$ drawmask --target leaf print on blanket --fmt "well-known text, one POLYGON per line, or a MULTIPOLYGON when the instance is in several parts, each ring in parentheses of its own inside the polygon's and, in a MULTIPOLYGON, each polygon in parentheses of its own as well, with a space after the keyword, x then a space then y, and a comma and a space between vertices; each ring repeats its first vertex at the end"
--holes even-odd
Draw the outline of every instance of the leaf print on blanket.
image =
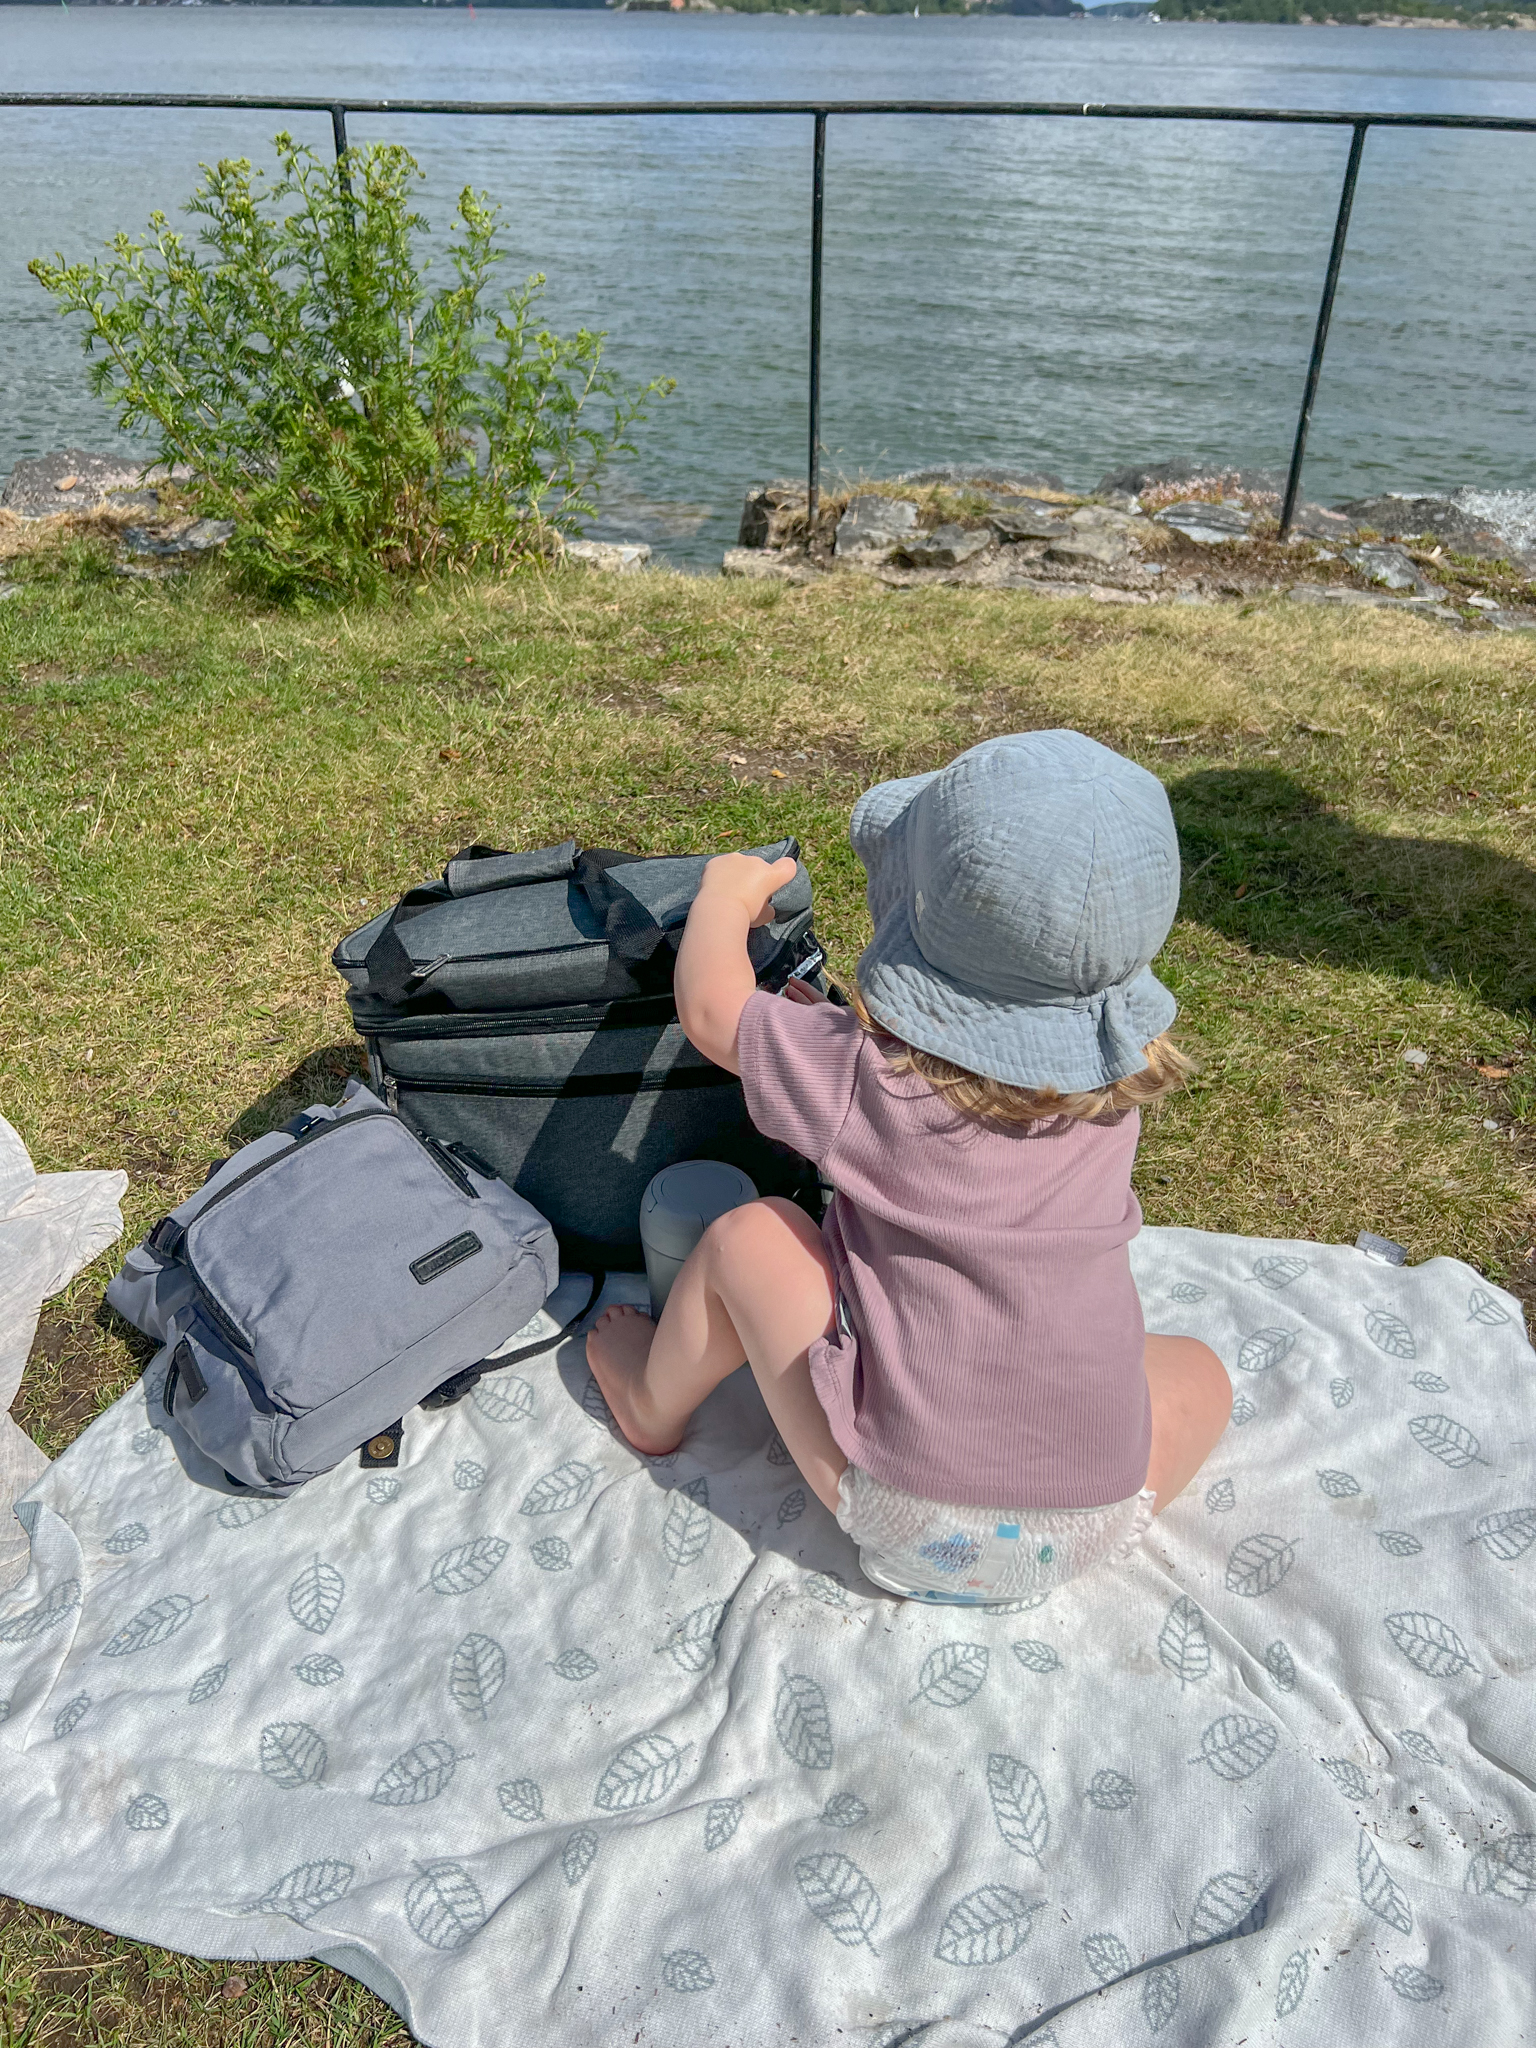
POLYGON ((1226 1714, 1209 1724, 1202 1733, 1199 1756, 1189 1760, 1204 1762, 1215 1775, 1229 1782, 1237 1782, 1250 1777, 1269 1761, 1278 1743, 1278 1731, 1272 1724, 1238 1714, 1226 1714))
POLYGON ((1362 1492, 1358 1480, 1349 1472, 1335 1468, 1319 1469, 1316 1476, 1322 1492, 1331 1499, 1353 1498, 1362 1492))
POLYGON ((53 1730, 56 1739, 63 1739, 73 1732, 90 1709, 91 1699, 87 1693, 82 1692, 69 1699, 54 1719, 53 1730))
POLYGON ((1158 1655, 1163 1666, 1180 1681, 1181 1687, 1200 1682, 1210 1673, 1211 1653, 1202 1611, 1189 1596, 1180 1596, 1171 1606, 1158 1639, 1158 1655))
POLYGON ((1319 1765, 1344 1796, 1353 1800, 1367 1799, 1373 1796, 1363 1773, 1357 1763, 1345 1758, 1319 1758, 1319 1765))
POLYGON ((295 1622, 310 1633, 324 1635, 334 1620, 344 1597, 345 1582, 341 1573, 316 1555, 292 1583, 287 1596, 288 1609, 295 1622))
POLYGON ((994 1753, 988 1757, 987 1772, 988 1793, 998 1830, 1006 1844, 1039 1863, 1050 1839, 1050 1813, 1044 1789, 1036 1773, 1021 1760, 1006 1753, 994 1753))
POLYGON ((1536 1541, 1536 1506, 1523 1506, 1482 1517, 1476 1524, 1473 1540, 1482 1543, 1488 1554, 1503 1562, 1517 1561, 1536 1541))
POLYGON ((857 1827, 868 1817, 868 1809, 864 1802, 851 1792, 844 1791, 829 1798, 819 1817, 822 1825, 844 1829, 857 1827))
POLYGON ((544 1816, 542 1789, 535 1780, 526 1777, 501 1783, 497 1789, 498 1801, 503 1811, 509 1818, 526 1823, 540 1822, 544 1816))
POLYGON ((1191 1305, 1206 1298, 1207 1290, 1195 1283, 1187 1281, 1180 1281, 1172 1286, 1169 1291, 1171 1299, 1183 1305, 1191 1305))
POLYGON ((550 1662, 550 1667, 559 1677, 570 1682, 581 1682, 595 1675, 599 1667, 597 1661, 585 1648, 578 1646, 567 1650, 550 1662))
POLYGON ((454 1704, 468 1717, 485 1720, 490 1705, 501 1691, 507 1677, 507 1658, 500 1644, 483 1633, 471 1632, 461 1641, 452 1654, 449 1676, 449 1691, 454 1704))
POLYGON ((1485 1464, 1489 1462, 1480 1455, 1480 1443, 1477 1437, 1463 1425, 1442 1413, 1412 1418, 1408 1424, 1409 1432, 1420 1447, 1452 1470, 1460 1470, 1473 1463, 1485 1464))
POLYGON ((1234 1483, 1230 1478, 1224 1478, 1211 1486, 1205 1497, 1205 1505, 1208 1512, 1214 1513, 1231 1511, 1236 1506, 1236 1499, 1234 1483))
POLYGON ((1536 1833, 1519 1833, 1504 1838, 1476 1852, 1470 1860, 1465 1879, 1465 1890, 1477 1895, 1498 1897, 1526 1907, 1536 1898, 1536 1833))
POLYGON ((521 1504, 520 1513, 530 1516, 561 1512, 578 1505, 588 1497, 598 1476, 595 1468, 580 1460, 570 1459, 563 1462, 536 1482, 521 1504))
POLYGON ((1061 1659, 1052 1645, 1038 1639, 1027 1639, 1011 1645, 1015 1658, 1027 1670, 1037 1674, 1047 1675, 1062 1669, 1061 1659))
POLYGON ((1358 1839, 1356 1864, 1359 1893, 1363 1904, 1373 1913, 1405 1935, 1412 1931, 1413 1916, 1405 1894, 1389 1873, 1369 1833, 1362 1828, 1358 1839))
POLYGON ((131 1800, 124 1815, 126 1824, 132 1831, 157 1832, 168 1826, 170 1815, 167 1803, 156 1795, 144 1792, 131 1800))
POLYGON ((1101 1985, 1106 1985, 1128 1973, 1132 1967, 1132 1958, 1123 1941, 1111 1932, 1100 1932, 1084 1938, 1082 1946, 1089 1969, 1101 1985))
POLYGON ((960 1967, 981 1967, 1008 1959, 1028 1940, 1033 1927, 1033 1916, 1045 1902, 999 1884, 985 1884, 957 1901, 945 1918, 934 1953, 939 1960, 960 1967))
POLYGON ((505 1425, 530 1418, 534 1412, 534 1390, 527 1381, 511 1373, 483 1377, 471 1390, 471 1399, 479 1413, 494 1424, 505 1425))
POLYGON ((1296 1950, 1287 1958, 1281 1969, 1275 2001, 1275 2015, 1277 2019, 1287 2018, 1298 2009, 1304 1997, 1310 1972, 1309 1959, 1304 1951, 1296 1950))
POLYGON ((266 1892, 243 1907, 243 1912, 285 1916, 305 1925, 324 1907, 338 1902, 347 1895, 355 1875, 354 1865, 337 1859, 316 1859, 295 1867, 274 1882, 266 1892))
POLYGON ((767 1461, 770 1465, 781 1467, 792 1465, 794 1461, 792 1455, 788 1450, 779 1434, 775 1430, 768 1443, 765 1453, 767 1461))
POLYGON ((840 1944, 846 1947, 866 1947, 878 1955, 872 1937, 882 1911, 879 1896, 866 1874, 849 1859, 837 1853, 825 1852, 800 1858, 793 1869, 804 1903, 840 1944))
POLYGON ((1403 1558, 1419 1555, 1423 1549, 1422 1542, 1407 1531, 1385 1530, 1378 1532, 1377 1540, 1383 1551, 1392 1557, 1403 1558))
POLYGON ((794 1762, 807 1769, 822 1770, 832 1768, 834 1748, 826 1699, 821 1687, 806 1675, 783 1672, 781 1676, 774 1707, 774 1729, 781 1746, 794 1762))
POLYGON ((222 1690, 229 1671, 228 1660, 211 1666, 204 1670, 194 1682, 187 1696, 189 1705, 201 1705, 222 1690))
POLYGON ((684 1754, 670 1738, 653 1732, 623 1746, 603 1773, 594 1792, 594 1804, 607 1812, 626 1812, 655 1803, 671 1791, 681 1772, 684 1754))
POLYGON ((406 1891, 405 1909, 408 1922, 416 1936, 433 1949, 452 1953, 464 1947, 484 1925, 487 1917, 483 1900, 475 1882, 463 1865, 448 1858, 416 1865, 420 1873, 406 1891))
POLYGON ((1244 1539, 1235 1546, 1229 1557, 1224 1581, 1228 1590, 1243 1597, 1259 1597, 1271 1591, 1281 1583, 1295 1562, 1294 1542, 1274 1534, 1261 1532, 1244 1539))
POLYGON ((1404 1611, 1385 1616, 1385 1627, 1392 1643, 1406 1659, 1428 1677, 1453 1677, 1477 1668, 1457 1632, 1437 1616, 1424 1612, 1404 1611))
POLYGON ((1372 1344, 1385 1354, 1398 1359, 1411 1360, 1417 1356, 1417 1347, 1413 1332, 1401 1318, 1388 1311, 1372 1310, 1367 1313, 1364 1320, 1365 1331, 1372 1344))
POLYGON ((225 1502, 214 1514, 219 1528, 232 1531, 246 1527, 275 1511, 283 1502, 267 1499, 236 1499, 225 1502))
POLYGON ((140 1610, 102 1647, 100 1655, 116 1658, 137 1653, 164 1643, 180 1631, 192 1617, 194 1603, 187 1595, 170 1593, 140 1610))
POLYGON ((147 1543, 148 1531, 144 1524, 135 1522, 116 1529, 103 1543, 104 1550, 113 1555, 125 1555, 147 1543))
POLYGON ((1425 1370, 1412 1375, 1409 1383, 1419 1390, 1428 1393, 1443 1393, 1449 1391, 1449 1385, 1438 1375, 1425 1370))
POLYGON ((702 1556, 709 1543, 713 1524, 709 1512, 684 1489, 675 1489, 668 1495, 668 1506, 662 1529, 661 1541, 663 1553, 675 1572, 693 1564, 702 1556))
POLYGON ((1142 2011, 1151 2032, 1157 2034, 1173 2019, 1178 2007, 1180 1995, 1180 1979, 1176 1968, 1171 1964, 1155 1965, 1144 1977, 1141 1998, 1142 2011))
POLYGON ((58 1623, 80 1606, 80 1583, 78 1579, 70 1578, 63 1581, 35 1605, 0 1623, 0 1643, 28 1643, 58 1623))
POLYGON ((715 1987, 716 1980, 708 1957, 698 1950, 680 1949, 666 1954, 662 1959, 662 1978, 667 1987, 675 1992, 688 1994, 706 1991, 715 1987))
POLYGON ((312 1653, 293 1667, 296 1676, 307 1685, 315 1687, 324 1687, 336 1682, 344 1676, 344 1667, 338 1659, 328 1653, 312 1653))
POLYGON ((470 1542, 452 1547, 439 1557, 432 1568, 428 1582, 435 1593, 444 1596, 459 1596, 477 1588, 488 1580, 505 1559, 509 1546, 500 1538, 482 1536, 470 1542))
POLYGON ((381 1775, 371 1796, 372 1803, 391 1807, 412 1806, 426 1803, 441 1795, 451 1783, 457 1764, 466 1760, 466 1756, 456 1754, 451 1744, 441 1739, 432 1739, 418 1743, 398 1757, 381 1775))
POLYGON ((260 1738, 260 1768, 262 1773, 281 1788, 291 1790, 321 1782, 327 1763, 327 1750, 324 1741, 312 1727, 302 1722, 279 1722, 262 1727, 260 1738))
POLYGON ((1281 1691, 1289 1693, 1294 1689, 1296 1678, 1295 1665, 1287 1646, 1282 1640, 1277 1639, 1268 1645, 1264 1653, 1265 1667, 1272 1681, 1281 1691))
POLYGON ((561 1852, 561 1865, 566 1885, 575 1887, 590 1869, 598 1850, 598 1837, 595 1830, 588 1825, 577 1829, 566 1839, 561 1852))
POLYGON ((829 1607, 846 1610, 849 1604, 847 1590, 843 1583, 834 1573, 817 1573, 809 1576, 803 1583, 801 1588, 808 1596, 829 1607))
POLYGON ((1241 1428, 1254 1419, 1258 1412, 1257 1406, 1246 1396, 1239 1394, 1233 1401, 1230 1418, 1234 1426, 1241 1428))
POLYGON ((941 1708, 953 1708, 964 1704, 974 1697, 988 1676, 989 1650, 981 1644, 953 1642, 937 1646, 923 1661, 914 1700, 920 1697, 941 1708))
POLYGON ((803 1488, 796 1487, 785 1495, 779 1506, 776 1519, 778 1527, 782 1528, 798 1519, 805 1513, 807 1498, 803 1488))
POLYGON ((1135 1783, 1114 1769, 1104 1768, 1096 1772, 1086 1788, 1083 1796, 1098 1810, 1107 1812, 1125 1810, 1134 1802, 1138 1795, 1135 1783))
POLYGON ((569 1547, 561 1538, 550 1536, 538 1540, 530 1546, 530 1555, 538 1568, 547 1572, 561 1571, 570 1568, 571 1556, 569 1547))
POLYGON ((376 1474, 367 1481, 366 1493, 368 1500, 375 1506, 393 1505, 400 1497, 400 1482, 391 1474, 376 1474))
POLYGON ((1467 1301, 1468 1319, 1490 1327, 1506 1325, 1511 1321, 1511 1317, 1492 1294, 1482 1288, 1473 1288, 1470 1293, 1467 1301))
POLYGON ((486 1468, 477 1461, 470 1459, 458 1459, 454 1465, 452 1477, 455 1489, 462 1492, 476 1491, 484 1485, 487 1477, 486 1468))
POLYGON ((1341 1410, 1349 1405, 1354 1398, 1355 1388, 1353 1380, 1346 1377, 1334 1377, 1329 1384, 1330 1397, 1335 1408, 1341 1410))
POLYGON ((1258 1879, 1250 1874, 1228 1871, 1219 1873, 1205 1882, 1196 1898, 1190 1921, 1192 1935, 1207 1943, 1261 1931, 1268 1918, 1268 1897, 1258 1879))
POLYGON ((1264 1257, 1257 1261, 1251 1270, 1253 1278, 1269 1289, 1277 1291, 1291 1284, 1308 1270, 1307 1261, 1297 1256, 1276 1254, 1264 1257))
POLYGON ((1421 1760, 1446 1769, 1445 1761, 1430 1738, 1418 1730, 1406 1729, 1397 1731, 1396 1739, 1413 1755, 1421 1760))
POLYGON ((1294 1346, 1297 1333, 1282 1328, 1266 1327, 1256 1331, 1245 1339, 1239 1349, 1237 1363, 1240 1369, 1255 1374, 1268 1370, 1285 1358, 1294 1346))
POLYGON ((1394 1969, 1390 1981, 1393 1989, 1400 1997, 1417 2002, 1430 2003, 1442 1996, 1444 1988, 1442 1981, 1411 1964, 1401 1963, 1394 1969))
POLYGON ((705 1853, 713 1853, 731 1840, 739 1827, 744 1811, 744 1802, 737 1798, 719 1798, 711 1801, 706 1809, 704 1836, 705 1853))
POLYGON ((715 1661, 719 1634, 728 1611, 729 1602, 711 1602, 693 1610, 673 1626, 657 1652, 667 1652, 679 1669, 700 1674, 709 1669, 715 1661))

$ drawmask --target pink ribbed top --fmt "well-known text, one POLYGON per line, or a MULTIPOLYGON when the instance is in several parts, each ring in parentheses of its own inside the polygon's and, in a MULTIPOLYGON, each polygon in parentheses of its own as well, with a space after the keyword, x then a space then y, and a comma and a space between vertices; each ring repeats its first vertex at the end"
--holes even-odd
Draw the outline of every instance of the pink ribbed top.
POLYGON ((815 1161, 836 1190, 823 1231, 854 1336, 834 1332, 811 1350, 812 1378, 840 1449, 878 1480, 926 1498, 956 1504, 1037 1508, 1085 1508, 1124 1500, 1144 1486, 1150 1449, 1150 1408, 1143 1366, 1144 1324, 1126 1250, 1142 1219, 1130 1182, 1140 1118, 1006 1127, 959 1116, 918 1076, 896 1072, 850 1012, 831 1005, 804 1006, 760 991, 745 1005, 738 1038, 746 1102, 756 1127, 815 1161))

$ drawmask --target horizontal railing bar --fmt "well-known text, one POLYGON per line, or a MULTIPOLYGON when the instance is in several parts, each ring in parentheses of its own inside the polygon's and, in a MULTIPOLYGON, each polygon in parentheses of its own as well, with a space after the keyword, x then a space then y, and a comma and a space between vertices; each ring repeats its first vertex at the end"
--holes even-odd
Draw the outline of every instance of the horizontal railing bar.
POLYGON ((390 115, 509 116, 552 118, 687 116, 921 116, 1024 117, 1205 122, 1332 127, 1370 127, 1536 133, 1536 117, 1485 116, 1437 113, 1339 111, 1138 104, 926 101, 700 101, 495 102, 187 94, 0 92, 0 106, 208 109, 390 115))

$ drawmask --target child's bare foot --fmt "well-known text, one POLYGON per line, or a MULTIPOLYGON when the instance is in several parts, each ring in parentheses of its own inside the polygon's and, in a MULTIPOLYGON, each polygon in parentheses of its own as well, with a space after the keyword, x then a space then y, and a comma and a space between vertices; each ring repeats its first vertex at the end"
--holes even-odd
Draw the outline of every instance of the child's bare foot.
POLYGON ((608 1308, 597 1319, 587 1337, 587 1359, 593 1374, 624 1437, 635 1449, 648 1456, 665 1455, 677 1449, 679 1443, 657 1428, 644 1385, 645 1369, 655 1334, 655 1324, 645 1312, 626 1304, 608 1308))

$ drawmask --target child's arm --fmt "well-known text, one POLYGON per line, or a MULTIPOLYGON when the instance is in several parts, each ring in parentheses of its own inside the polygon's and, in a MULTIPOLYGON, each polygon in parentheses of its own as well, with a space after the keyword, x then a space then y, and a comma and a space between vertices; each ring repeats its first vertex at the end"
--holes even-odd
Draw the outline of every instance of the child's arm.
POLYGON ((741 1013, 758 985, 746 946, 749 930, 772 920, 771 896, 795 877, 796 862, 787 857, 771 864, 752 854, 728 854, 715 857, 706 866, 701 887, 690 910, 676 964, 674 984, 679 1020, 686 1037, 706 1058, 733 1073, 740 1074, 737 1033, 741 1013))

